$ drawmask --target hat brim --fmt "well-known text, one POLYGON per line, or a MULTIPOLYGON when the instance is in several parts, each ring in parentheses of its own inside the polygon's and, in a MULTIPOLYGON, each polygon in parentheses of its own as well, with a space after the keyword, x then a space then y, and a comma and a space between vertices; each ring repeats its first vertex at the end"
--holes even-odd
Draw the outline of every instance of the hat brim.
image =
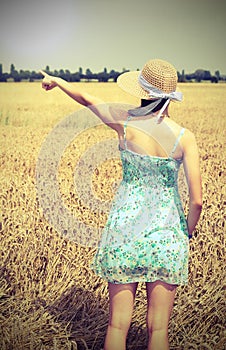
POLYGON ((121 74, 117 79, 117 83, 119 87, 123 90, 136 97, 143 99, 148 99, 146 100, 153 99, 149 96, 148 92, 143 89, 140 85, 138 81, 139 76, 141 72, 142 71, 129 71, 131 72, 126 72, 121 74))

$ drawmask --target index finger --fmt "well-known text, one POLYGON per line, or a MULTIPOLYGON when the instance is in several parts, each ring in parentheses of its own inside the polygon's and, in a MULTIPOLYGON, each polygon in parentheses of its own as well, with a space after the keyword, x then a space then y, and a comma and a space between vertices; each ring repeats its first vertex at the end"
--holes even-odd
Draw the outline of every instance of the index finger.
POLYGON ((40 72, 44 77, 48 76, 48 74, 42 70, 39 70, 39 74, 40 72))

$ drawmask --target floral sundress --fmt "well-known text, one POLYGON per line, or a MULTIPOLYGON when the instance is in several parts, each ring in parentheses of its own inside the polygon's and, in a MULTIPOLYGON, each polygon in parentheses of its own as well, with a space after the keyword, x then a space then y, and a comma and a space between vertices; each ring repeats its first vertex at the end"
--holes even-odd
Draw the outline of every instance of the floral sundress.
POLYGON ((185 129, 182 128, 169 157, 162 157, 138 154, 128 149, 126 141, 124 147, 120 149, 123 173, 123 177, 114 198, 107 222, 102 234, 94 260, 91 266, 95 273, 109 282, 114 283, 149 282, 160 280, 170 284, 185 285, 188 280, 188 259, 189 243, 187 225, 178 189, 178 173, 182 160, 173 158, 174 152, 185 129))

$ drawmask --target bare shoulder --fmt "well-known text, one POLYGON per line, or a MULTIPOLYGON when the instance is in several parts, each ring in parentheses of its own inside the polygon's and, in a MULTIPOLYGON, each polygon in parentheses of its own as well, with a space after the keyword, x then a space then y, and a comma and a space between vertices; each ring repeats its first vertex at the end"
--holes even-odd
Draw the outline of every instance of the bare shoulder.
POLYGON ((173 120, 174 119, 169 118, 165 118, 164 121, 164 122, 169 128, 171 130, 174 132, 175 136, 179 133, 182 127, 182 126, 173 120))
POLYGON ((182 139, 184 144, 191 143, 196 143, 196 138, 194 133, 189 130, 190 129, 185 128, 185 130, 184 135, 182 139))
POLYGON ((181 131, 182 128, 186 129, 185 130, 183 136, 180 140, 180 144, 184 152, 188 153, 191 149, 192 153, 197 147, 196 138, 194 133, 188 129, 177 123, 173 120, 172 119, 168 119, 167 121, 167 125, 170 126, 171 129, 174 133, 175 137, 178 136, 181 131))
POLYGON ((185 129, 185 131, 183 136, 181 139, 181 145, 183 149, 184 154, 188 154, 186 155, 198 153, 198 148, 196 140, 195 134, 188 129, 185 129))
POLYGON ((183 137, 184 140, 187 141, 191 141, 196 138, 195 137, 194 133, 193 133, 188 129, 174 121, 175 120, 169 119, 167 118, 166 122, 169 127, 175 132, 175 136, 176 135, 180 132, 183 127, 185 130, 183 137))

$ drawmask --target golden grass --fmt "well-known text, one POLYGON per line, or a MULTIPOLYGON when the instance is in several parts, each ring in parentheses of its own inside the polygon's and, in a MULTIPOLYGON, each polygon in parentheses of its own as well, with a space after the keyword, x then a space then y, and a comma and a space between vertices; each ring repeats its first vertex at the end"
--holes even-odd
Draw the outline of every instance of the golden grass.
MULTIPOLYGON (((35 168, 37 159, 42 143, 55 124, 69 114, 82 108, 59 91, 44 92, 37 83, 2 84, 0 85, 1 173, 1 202, 2 208, 1 221, 0 328, 0 350, 22 350, 41 349, 66 350, 101 349, 108 320, 107 284, 93 274, 89 267, 95 249, 82 247, 58 233, 46 220, 39 205, 36 190, 35 168)), ((203 183, 204 207, 200 221, 190 247, 190 274, 188 286, 178 288, 174 309, 170 324, 170 337, 171 349, 182 350, 223 350, 226 342, 224 331, 225 327, 225 296, 224 292, 225 270, 225 243, 224 239, 225 225, 224 219, 225 191, 224 141, 226 100, 225 101, 226 84, 179 84, 185 96, 183 104, 172 104, 170 113, 174 119, 195 133, 200 150, 201 167, 203 183)), ((87 220, 96 221, 95 225, 103 226, 107 216, 94 216, 84 207, 84 212, 78 206, 79 201, 72 185, 73 171, 76 161, 87 146, 87 135, 83 134, 76 145, 72 144, 65 152, 60 165, 59 174, 59 184, 66 206, 74 213, 79 211, 84 218, 87 212, 87 220)), ((146 302, 144 285, 140 285, 136 300, 133 320, 128 339, 128 349, 144 350, 146 342, 145 317, 146 302)), ((99 167, 93 175, 93 189, 102 200, 111 199, 114 192, 106 179, 112 176, 106 169, 114 170, 114 179, 119 179, 121 175, 120 163, 116 160, 99 167)), ((81 87, 104 98, 108 102, 138 103, 137 100, 120 91, 114 83, 102 84, 89 83, 85 84, 80 83, 81 87)), ((114 132, 100 126, 96 130, 96 135, 90 134, 90 143, 94 142, 98 139, 115 137, 114 132)))

